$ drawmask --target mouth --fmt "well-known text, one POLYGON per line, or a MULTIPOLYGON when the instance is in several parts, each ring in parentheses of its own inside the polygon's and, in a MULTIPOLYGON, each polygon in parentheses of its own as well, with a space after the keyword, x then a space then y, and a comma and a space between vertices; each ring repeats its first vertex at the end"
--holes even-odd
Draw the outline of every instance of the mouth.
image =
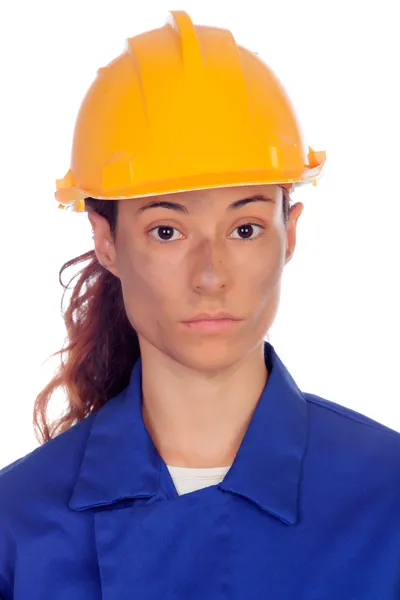
POLYGON ((239 321, 243 319, 235 317, 229 313, 221 312, 213 314, 209 313, 201 313, 192 318, 184 321, 184 323, 191 323, 201 321, 211 321, 228 320, 239 321))
POLYGON ((224 317, 220 318, 208 318, 198 318, 188 321, 182 323, 187 328, 193 331, 208 332, 212 333, 228 331, 238 326, 244 319, 228 318, 224 317))

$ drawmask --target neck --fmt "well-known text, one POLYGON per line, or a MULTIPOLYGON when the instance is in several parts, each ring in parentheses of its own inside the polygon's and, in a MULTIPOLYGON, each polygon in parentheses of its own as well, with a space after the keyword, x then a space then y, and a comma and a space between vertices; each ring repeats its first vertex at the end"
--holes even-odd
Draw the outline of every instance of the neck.
POLYGON ((141 344, 142 369, 143 419, 146 427, 160 455, 168 465, 192 468, 211 468, 231 465, 236 455, 266 383, 268 375, 264 360, 264 347, 262 343, 243 359, 234 365, 230 365, 229 370, 211 378, 198 371, 193 371, 152 347, 141 344))

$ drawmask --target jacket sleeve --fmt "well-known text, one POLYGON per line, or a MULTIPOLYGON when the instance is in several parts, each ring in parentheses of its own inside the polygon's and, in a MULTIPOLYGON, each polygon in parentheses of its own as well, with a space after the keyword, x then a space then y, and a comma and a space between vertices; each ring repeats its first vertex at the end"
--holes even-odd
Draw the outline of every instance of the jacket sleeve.
MULTIPOLYGON (((7 573, 10 573, 11 568, 10 561, 10 541, 11 543, 9 527, 7 525, 8 520, 7 515, 8 511, 6 511, 0 496, 0 600, 13 600, 13 592, 11 588, 11 582, 7 582, 7 573)), ((1 476, 0 474, 0 488, 2 483, 1 476)))
MULTIPOLYGON (((14 541, 9 528, 7 516, 8 511, 5 511, 1 501, 0 504, 0 600, 13 600, 13 593, 11 581, 12 565, 12 560, 14 541)), ((0 477, 0 487, 1 485, 1 475, 0 477)))
POLYGON ((10 587, 7 583, 6 581, 0 573, 0 600, 13 600, 13 593, 10 587))
POLYGON ((12 531, 11 514, 12 499, 7 482, 6 474, 9 469, 22 459, 18 459, 0 470, 0 600, 13 600, 14 596, 13 585, 13 575, 16 546, 15 538, 12 531))

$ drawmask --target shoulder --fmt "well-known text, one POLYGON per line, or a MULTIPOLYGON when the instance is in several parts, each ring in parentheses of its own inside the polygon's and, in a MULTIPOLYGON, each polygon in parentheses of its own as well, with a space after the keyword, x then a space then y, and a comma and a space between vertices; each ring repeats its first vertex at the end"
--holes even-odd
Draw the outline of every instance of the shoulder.
POLYGON ((307 402, 309 417, 309 442, 314 449, 318 448, 322 455, 331 454, 333 459, 347 461, 348 468, 365 465, 371 473, 374 469, 383 473, 387 471, 396 472, 400 467, 400 433, 362 414, 334 402, 313 394, 303 393, 307 402))
POLYGON ((2 468, 0 472, 0 519, 3 505, 10 504, 14 505, 24 498, 31 498, 36 492, 41 493, 45 490, 58 489, 61 483, 67 485, 78 468, 82 459, 87 440, 95 415, 90 415, 61 434, 2 468))
POLYGON ((61 434, 4 467, 0 471, 0 597, 12 597, 12 575, 18 555, 18 546, 21 540, 25 540, 36 530, 45 513, 50 514, 55 506, 65 505, 72 492, 77 471, 81 462, 89 433, 95 415, 91 415, 61 434))
POLYGON ((352 429, 356 428, 368 435, 374 432, 388 438, 396 444, 400 444, 400 433, 361 413, 355 411, 332 401, 310 393, 303 393, 304 396, 312 411, 321 418, 336 422, 338 426, 348 427, 352 429))

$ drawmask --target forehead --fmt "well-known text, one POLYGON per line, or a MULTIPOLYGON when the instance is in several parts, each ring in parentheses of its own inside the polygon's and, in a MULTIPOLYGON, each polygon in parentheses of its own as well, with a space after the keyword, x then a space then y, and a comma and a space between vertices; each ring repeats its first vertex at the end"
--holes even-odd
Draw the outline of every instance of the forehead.
POLYGON ((186 205, 189 210, 194 211, 201 208, 216 209, 223 208, 236 200, 250 197, 256 195, 264 195, 278 202, 282 192, 279 185, 258 185, 237 186, 178 192, 141 198, 134 198, 126 200, 120 203, 128 210, 132 209, 135 210, 142 206, 158 201, 174 202, 186 205))

